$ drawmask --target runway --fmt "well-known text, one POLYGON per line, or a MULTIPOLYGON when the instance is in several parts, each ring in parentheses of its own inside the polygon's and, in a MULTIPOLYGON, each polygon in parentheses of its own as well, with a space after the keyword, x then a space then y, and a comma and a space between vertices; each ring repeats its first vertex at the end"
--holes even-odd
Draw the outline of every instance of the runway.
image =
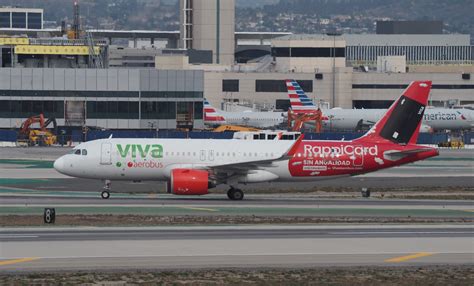
POLYGON ((366 225, 362 226, 238 226, 216 227, 209 226, 193 227, 120 228, 44 229, 4 229, 0 235, 1 246, 0 272, 83 270, 90 270, 100 267, 101 270, 126 269, 167 269, 247 267, 301 267, 339 265, 421 265, 444 264, 472 264, 474 260, 474 249, 472 245, 474 234, 472 226, 433 225, 389 226, 366 225))
POLYGON ((437 224, 421 225, 416 222, 405 225, 384 224, 292 225, 251 225, 187 226, 165 226, 117 228, 108 227, 46 228, 2 228, 0 235, 0 272, 22 272, 80 270, 203 269, 279 267, 286 268, 341 266, 365 266, 474 264, 473 229, 469 223, 474 217, 474 206, 471 199, 448 200, 444 199, 388 199, 380 197, 360 198, 361 187, 371 188, 374 194, 401 189, 407 194, 430 193, 430 188, 444 188, 446 193, 456 195, 458 189, 463 189, 462 196, 466 196, 472 187, 474 159, 472 150, 442 152, 441 157, 411 165, 358 177, 301 184, 261 184, 245 186, 246 198, 238 202, 227 200, 224 188, 210 195, 199 197, 179 197, 164 193, 164 184, 156 182, 113 182, 111 200, 99 199, 100 181, 67 178, 53 171, 50 161, 35 161, 36 156, 52 160, 66 149, 46 150, 36 155, 31 151, 26 155, 32 157, 17 161, 18 149, 8 159, 0 160, 0 217, 25 216, 39 220, 45 207, 55 207, 58 221, 65 215, 84 215, 86 220, 97 215, 149 215, 163 217, 195 217, 295 217, 358 218, 369 221, 373 218, 413 218, 430 220, 465 222, 461 224, 441 225, 437 224), (261 189, 281 190, 285 193, 260 193, 261 189), (302 190, 309 190, 315 193, 298 193, 302 190))

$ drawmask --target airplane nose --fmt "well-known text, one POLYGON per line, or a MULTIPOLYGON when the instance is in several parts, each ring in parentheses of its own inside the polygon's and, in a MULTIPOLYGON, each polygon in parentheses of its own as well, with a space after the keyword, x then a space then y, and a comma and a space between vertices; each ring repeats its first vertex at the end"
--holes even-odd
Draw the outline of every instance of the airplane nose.
POLYGON ((65 164, 64 159, 65 158, 61 157, 56 160, 55 161, 53 166, 55 170, 61 173, 65 172, 64 171, 64 168, 65 164))

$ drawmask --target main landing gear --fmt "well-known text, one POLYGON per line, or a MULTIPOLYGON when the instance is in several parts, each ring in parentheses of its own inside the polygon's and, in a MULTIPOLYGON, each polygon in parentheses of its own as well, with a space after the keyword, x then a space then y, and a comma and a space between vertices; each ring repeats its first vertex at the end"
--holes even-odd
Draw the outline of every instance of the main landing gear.
POLYGON ((101 191, 101 195, 102 199, 108 199, 110 198, 111 182, 110 180, 105 180, 105 185, 102 192, 101 191))
POLYGON ((242 190, 231 187, 228 191, 227 194, 228 198, 232 200, 242 200, 244 197, 244 192, 243 194, 242 190))

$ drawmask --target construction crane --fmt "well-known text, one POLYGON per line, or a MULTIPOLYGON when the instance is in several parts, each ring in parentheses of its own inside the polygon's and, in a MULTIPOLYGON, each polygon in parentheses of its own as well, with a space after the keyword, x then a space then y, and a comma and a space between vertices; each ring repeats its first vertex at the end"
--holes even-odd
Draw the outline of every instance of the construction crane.
POLYGON ((51 146, 57 142, 57 138, 55 134, 57 129, 57 125, 55 117, 45 120, 43 113, 35 116, 30 117, 23 122, 20 128, 18 136, 18 142, 23 142, 28 144, 28 146, 33 146, 37 145, 42 146, 51 146), (39 129, 33 129, 32 125, 39 123, 39 129), (47 129, 47 128, 51 123, 53 126, 53 131, 47 129))
POLYGON ((89 53, 89 66, 92 68, 104 68, 104 62, 101 53, 96 51, 93 37, 90 31, 86 31, 82 29, 81 19, 80 14, 80 8, 79 1, 75 0, 73 3, 73 24, 70 30, 67 31, 68 39, 75 40, 82 39, 86 41, 88 47, 89 53))
POLYGON ((73 23, 71 29, 67 30, 67 35, 68 39, 72 39, 72 40, 76 39, 80 39, 81 37, 82 32, 80 18, 80 10, 78 1, 74 1, 73 4, 73 23))

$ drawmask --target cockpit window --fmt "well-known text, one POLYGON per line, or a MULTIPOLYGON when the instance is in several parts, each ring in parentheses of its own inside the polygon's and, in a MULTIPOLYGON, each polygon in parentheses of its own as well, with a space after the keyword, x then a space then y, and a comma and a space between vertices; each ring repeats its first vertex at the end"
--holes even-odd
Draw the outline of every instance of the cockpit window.
POLYGON ((76 150, 75 150, 74 154, 77 155, 81 155, 81 151, 82 150, 78 149, 76 150))
POLYGON ((86 149, 82 149, 82 155, 85 156, 87 155, 87 150, 86 149))

